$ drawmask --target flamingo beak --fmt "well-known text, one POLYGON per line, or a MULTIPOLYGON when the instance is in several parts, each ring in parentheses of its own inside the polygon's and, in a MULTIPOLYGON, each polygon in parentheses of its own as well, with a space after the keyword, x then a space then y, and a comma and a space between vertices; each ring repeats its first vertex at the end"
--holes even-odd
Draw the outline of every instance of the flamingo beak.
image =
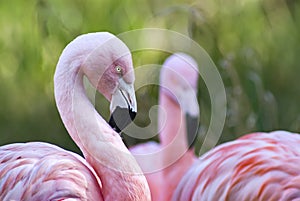
POLYGON ((132 82, 131 84, 125 82, 123 78, 121 78, 120 77, 118 86, 114 93, 113 92, 110 107, 111 116, 109 121, 109 125, 117 132, 119 133, 129 125, 134 119, 136 115, 137 110, 137 106, 134 87, 132 82))
POLYGON ((189 149, 193 148, 197 137, 198 129, 198 116, 192 116, 188 113, 187 112, 185 116, 186 118, 187 137, 187 140, 189 149))
POLYGON ((185 114, 186 123, 186 127, 187 139, 189 149, 193 148, 197 137, 198 131, 199 118, 200 110, 199 112, 199 107, 195 91, 191 88, 186 90, 182 92, 182 98, 180 102, 181 107, 185 114))

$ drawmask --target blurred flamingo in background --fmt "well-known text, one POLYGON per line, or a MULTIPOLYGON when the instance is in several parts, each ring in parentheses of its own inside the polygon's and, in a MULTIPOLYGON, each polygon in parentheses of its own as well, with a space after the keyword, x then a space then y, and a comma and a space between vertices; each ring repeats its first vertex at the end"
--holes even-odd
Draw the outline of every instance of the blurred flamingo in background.
POLYGON ((86 76, 95 88, 111 101, 110 108, 112 115, 109 123, 115 130, 120 131, 132 120, 136 111, 136 100, 133 86, 134 76, 130 52, 123 42, 111 34, 103 32, 86 34, 78 37, 65 48, 59 60, 54 77, 55 95, 57 106, 63 121, 70 135, 83 152, 86 160, 76 154, 47 143, 39 142, 19 143, 7 145, 0 147, 0 200, 26 200, 30 201, 53 200, 109 200, 113 201, 120 200, 139 200, 143 201, 150 200, 150 194, 145 177, 141 174, 141 170, 133 157, 123 143, 118 133, 113 130, 97 112, 86 95, 83 83, 83 77, 86 76))
MULTIPOLYGON (((173 67, 175 73, 175 66, 184 66, 177 59, 181 57, 172 55, 164 64, 161 74, 161 84, 159 105, 161 107, 159 111, 160 132, 159 138, 162 143, 149 142, 142 145, 138 145, 130 149, 137 159, 145 174, 150 187, 153 200, 158 200, 189 201, 189 200, 220 201, 226 200, 231 201, 239 200, 244 201, 252 200, 263 201, 267 200, 273 201, 300 200, 300 170, 299 166, 300 160, 300 134, 292 133, 285 131, 276 131, 269 133, 255 133, 246 135, 234 141, 222 144, 211 150, 196 160, 190 145, 192 141, 185 137, 189 136, 185 131, 184 116, 175 114, 181 112, 179 105, 181 106, 182 111, 187 111, 180 99, 176 87, 172 88, 172 84, 180 82, 172 77, 172 72, 164 73, 165 66, 173 67), (177 157, 185 150, 189 150, 181 157, 177 157), (152 172, 149 170, 158 170, 152 172), (151 157, 147 157, 150 153, 151 157)), ((189 77, 189 81, 192 86, 196 81, 189 77)), ((185 74, 181 72, 179 74, 183 77, 185 74)))
POLYGON ((165 61, 161 70, 160 77, 159 104, 159 113, 158 117, 159 123, 158 127, 159 133, 160 144, 154 142, 150 142, 134 146, 129 149, 134 154, 146 177, 151 191, 152 200, 170 200, 177 185, 182 177, 193 163, 196 158, 194 154, 193 144, 198 126, 199 108, 196 95, 197 93, 198 70, 197 63, 191 57, 183 53, 177 53, 172 55, 165 61))
POLYGON ((300 135, 284 131, 275 131, 270 133, 255 133, 246 135, 234 141, 220 145, 205 154, 197 160, 184 176, 180 182, 173 196, 173 201, 206 200, 216 200, 221 201, 226 200, 233 201, 237 200, 244 201, 252 200, 261 201, 275 201, 300 200, 300 170, 299 166, 300 162, 300 135))

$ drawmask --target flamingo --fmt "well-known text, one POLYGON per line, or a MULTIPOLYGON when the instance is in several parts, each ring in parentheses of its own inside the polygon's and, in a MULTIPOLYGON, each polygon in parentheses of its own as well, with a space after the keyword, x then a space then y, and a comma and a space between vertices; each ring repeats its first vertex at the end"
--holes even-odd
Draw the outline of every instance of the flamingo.
POLYGON ((154 201, 161 200, 170 200, 181 178, 195 161, 196 157, 194 153, 193 143, 195 138, 196 130, 198 124, 199 110, 196 94, 197 93, 198 69, 196 61, 188 55, 183 53, 175 53, 166 59, 161 70, 160 77, 159 104, 158 125, 160 144, 152 141, 131 147, 130 151, 134 154, 146 177, 150 188, 152 198, 154 201))
POLYGON ((147 182, 134 158, 127 149, 117 131, 122 130, 134 116, 137 105, 133 86, 134 76, 132 61, 130 52, 124 43, 112 34, 105 32, 83 34, 68 44, 60 56, 54 76, 54 89, 57 106, 63 122, 72 138, 77 144, 83 153, 85 159, 76 154, 58 147, 54 145, 42 142, 15 143, 0 147, 0 200, 4 201, 13 200, 37 201, 46 200, 60 201, 64 200, 127 201, 147 201, 151 199, 147 182), (93 86, 109 100, 112 117, 109 121, 110 125, 101 117, 87 97, 83 83, 83 76, 86 76, 93 86))
POLYGON ((285 131, 274 131, 270 133, 254 133, 246 135, 234 141, 228 142, 218 146, 208 152, 198 159, 183 177, 176 189, 172 199, 174 201, 204 200, 233 201, 237 200, 246 201, 251 200, 262 201, 266 200, 271 201, 284 201, 291 200, 295 201, 300 200, 300 170, 299 166, 300 160, 300 151, 299 147, 300 141, 300 135, 296 133, 292 133, 285 131))

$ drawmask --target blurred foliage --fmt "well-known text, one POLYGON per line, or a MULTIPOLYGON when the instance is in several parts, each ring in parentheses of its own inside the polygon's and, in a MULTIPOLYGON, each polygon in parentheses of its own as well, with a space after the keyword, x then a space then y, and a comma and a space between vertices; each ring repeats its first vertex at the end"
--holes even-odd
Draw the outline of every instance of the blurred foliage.
MULTIPOLYGON (((212 0, 188 1, 170 0, 163 1, 155 0, 142 1, 132 0, 119 1, 101 0, 15 0, 10 2, 3 0, 0 3, 0 108, 0 144, 28 141, 45 141, 59 145, 67 149, 78 151, 78 149, 67 134, 61 121, 56 108, 53 95, 53 75, 58 58, 65 45, 78 35, 89 32, 106 31, 116 34, 135 29, 151 27, 166 28, 188 35, 205 49, 211 57, 218 68, 225 84, 228 104, 228 111, 223 134, 220 142, 231 140, 246 133, 256 131, 268 131, 278 129, 300 132, 300 88, 297 81, 300 73, 299 59, 300 45, 300 3, 295 0, 238 0, 212 0)), ((137 118, 137 124, 145 126, 149 123, 147 110, 153 105, 157 104, 158 86, 150 86, 149 88, 137 90, 137 96, 140 113, 137 118)), ((201 127, 204 132, 209 124, 210 112, 210 101, 204 82, 199 80, 199 97, 201 113, 201 127)), ((133 56, 135 66, 151 63, 162 63, 168 54, 164 53, 135 52, 133 56)), ((97 99, 97 107, 104 104, 107 108, 100 112, 108 119, 108 103, 100 95, 97 99)))

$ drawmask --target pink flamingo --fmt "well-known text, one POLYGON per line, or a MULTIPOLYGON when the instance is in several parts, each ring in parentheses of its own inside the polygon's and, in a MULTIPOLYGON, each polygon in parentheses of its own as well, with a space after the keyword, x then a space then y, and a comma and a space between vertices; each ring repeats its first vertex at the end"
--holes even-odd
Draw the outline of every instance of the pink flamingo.
POLYGON ((39 142, 19 143, 7 145, 0 147, 0 200, 26 200, 30 201, 53 200, 107 200, 114 201, 119 200, 126 201, 138 200, 143 201, 150 200, 150 193, 147 182, 134 158, 123 143, 118 133, 113 130, 97 112, 86 95, 83 83, 83 77, 86 76, 95 88, 111 101, 110 108, 112 115, 110 123, 115 130, 120 131, 128 124, 136 111, 136 100, 133 86, 134 76, 130 51, 123 42, 111 34, 103 32, 86 34, 78 37, 65 48, 58 62, 54 78, 55 94, 58 109, 65 125, 72 138, 83 152, 85 159, 76 154, 47 143, 39 142))
POLYGON ((159 134, 160 144, 154 142, 150 142, 135 146, 129 149, 135 156, 143 171, 147 179, 150 189, 153 201, 162 200, 170 200, 177 185, 182 177, 194 162, 196 158, 194 154, 193 144, 198 124, 199 109, 196 95, 197 91, 198 71, 197 63, 189 56, 183 53, 177 53, 170 56, 164 63, 160 74, 159 113, 158 117, 159 121, 159 134))
POLYGON ((213 149, 205 154, 197 160, 184 176, 177 187, 172 200, 176 201, 203 200, 226 200, 231 201, 239 200, 244 201, 251 200, 262 201, 266 200, 271 201, 275 201, 300 200, 300 170, 299 166, 300 160, 300 151, 299 147, 300 141, 300 135, 284 131, 275 131, 270 133, 255 133, 244 136, 234 141, 223 144, 213 149))

